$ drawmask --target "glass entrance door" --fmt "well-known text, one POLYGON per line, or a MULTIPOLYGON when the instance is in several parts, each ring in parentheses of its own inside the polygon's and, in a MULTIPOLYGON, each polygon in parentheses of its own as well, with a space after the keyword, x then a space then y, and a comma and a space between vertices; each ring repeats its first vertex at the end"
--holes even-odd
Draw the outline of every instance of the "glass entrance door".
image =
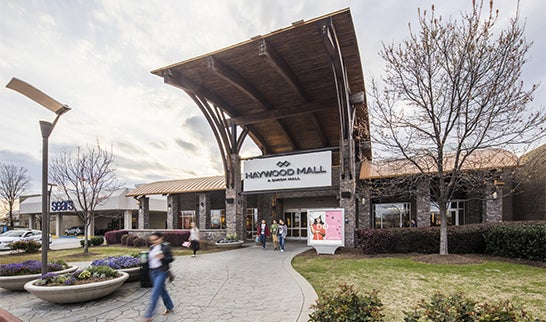
POLYGON ((307 239, 307 211, 299 209, 289 209, 284 212, 284 220, 288 228, 288 233, 287 238, 294 239, 307 239))

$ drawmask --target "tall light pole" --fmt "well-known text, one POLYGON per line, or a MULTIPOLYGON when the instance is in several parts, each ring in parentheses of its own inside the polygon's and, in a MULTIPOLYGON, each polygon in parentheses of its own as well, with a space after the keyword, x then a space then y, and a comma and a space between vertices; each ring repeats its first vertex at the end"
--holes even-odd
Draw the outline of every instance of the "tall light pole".
POLYGON ((48 272, 47 263, 47 253, 49 246, 49 232, 50 224, 48 198, 48 139, 56 124, 60 116, 70 110, 68 106, 60 103, 33 86, 23 81, 16 78, 12 78, 6 87, 16 91, 24 95, 53 112, 57 115, 52 123, 45 121, 39 121, 42 138, 42 239, 41 262, 41 273, 44 274, 48 272))

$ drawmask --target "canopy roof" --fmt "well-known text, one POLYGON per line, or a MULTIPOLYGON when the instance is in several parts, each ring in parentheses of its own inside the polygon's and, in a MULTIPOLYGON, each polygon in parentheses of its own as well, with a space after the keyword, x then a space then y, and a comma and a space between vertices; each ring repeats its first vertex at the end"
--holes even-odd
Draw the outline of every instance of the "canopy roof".
POLYGON ((226 189, 224 176, 214 176, 212 177, 194 178, 186 179, 163 181, 155 182, 147 184, 144 184, 129 192, 126 196, 158 195, 156 194, 170 194, 183 193, 198 192, 217 191, 226 189))
MULTIPOLYGON (((167 83, 180 88, 190 94, 202 98, 229 116, 224 125, 237 124, 246 131, 264 154, 277 154, 308 150, 338 148, 340 143, 340 113, 336 88, 340 85, 334 76, 334 70, 332 46, 339 48, 345 68, 346 80, 351 102, 356 109, 357 118, 363 121, 369 138, 367 111, 365 101, 363 75, 355 31, 349 9, 344 9, 306 22, 298 21, 287 27, 262 36, 256 36, 247 41, 210 53, 152 71, 156 75, 163 77, 167 83), (325 28, 333 30, 338 39, 332 39, 332 33, 324 33, 325 28)), ((338 163, 334 156, 334 164, 338 163)))

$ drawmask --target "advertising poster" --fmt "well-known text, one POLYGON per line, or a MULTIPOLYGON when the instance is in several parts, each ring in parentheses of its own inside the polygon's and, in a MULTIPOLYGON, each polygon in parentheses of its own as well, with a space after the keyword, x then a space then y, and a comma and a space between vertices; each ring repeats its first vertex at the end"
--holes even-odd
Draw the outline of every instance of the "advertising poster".
POLYGON ((336 246, 334 247, 344 246, 344 209, 333 208, 329 209, 308 209, 308 245, 313 246, 336 246))

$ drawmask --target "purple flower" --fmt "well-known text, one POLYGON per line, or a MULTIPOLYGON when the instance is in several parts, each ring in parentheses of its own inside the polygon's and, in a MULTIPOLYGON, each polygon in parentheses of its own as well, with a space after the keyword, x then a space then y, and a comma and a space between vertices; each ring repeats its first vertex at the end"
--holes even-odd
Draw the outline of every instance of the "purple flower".
MULTIPOLYGON (((0 276, 11 276, 24 275, 37 274, 41 273, 41 262, 36 260, 28 260, 21 263, 17 263, 7 264, 0 265, 0 276)), ((57 271, 61 270, 65 268, 62 264, 56 263, 48 263, 48 271, 57 271)))
POLYGON ((118 269, 134 267, 138 267, 140 265, 140 261, 137 257, 122 255, 120 256, 111 256, 106 258, 94 260, 91 264, 93 266, 108 266, 114 269, 118 269))

